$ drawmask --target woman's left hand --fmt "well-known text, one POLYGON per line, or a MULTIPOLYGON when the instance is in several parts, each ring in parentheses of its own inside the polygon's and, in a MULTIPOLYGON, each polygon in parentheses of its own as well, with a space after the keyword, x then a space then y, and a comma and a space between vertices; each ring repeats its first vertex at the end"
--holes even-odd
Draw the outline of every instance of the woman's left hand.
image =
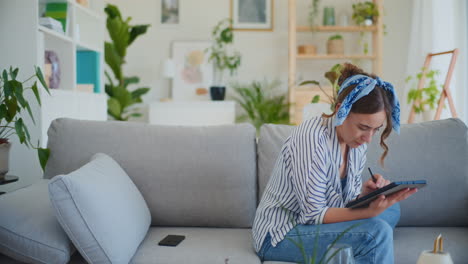
POLYGON ((376 182, 373 181, 372 177, 367 180, 363 185, 361 196, 364 196, 372 192, 389 184, 390 184, 390 181, 386 180, 381 174, 374 174, 375 179, 376 177, 376 182))

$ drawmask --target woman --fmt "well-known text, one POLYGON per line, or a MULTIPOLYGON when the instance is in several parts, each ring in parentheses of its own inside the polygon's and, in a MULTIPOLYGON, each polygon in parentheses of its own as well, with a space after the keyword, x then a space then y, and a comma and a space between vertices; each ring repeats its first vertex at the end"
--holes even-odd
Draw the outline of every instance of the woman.
POLYGON ((257 210, 253 228, 253 235, 256 252, 263 261, 279 261, 300 262, 304 261, 301 252, 292 240, 302 243, 308 255, 313 253, 316 236, 318 236, 318 257, 322 256, 328 247, 344 230, 359 223, 338 241, 352 246, 357 263, 393 263, 393 230, 399 219, 400 212, 398 202, 405 199, 417 191, 416 189, 405 189, 386 197, 382 195, 365 208, 353 209, 343 207, 350 201, 391 183, 376 173, 376 183, 370 179, 363 184, 361 178, 366 160, 367 144, 378 130, 384 127, 380 140, 380 144, 384 150, 381 160, 382 165, 389 148, 384 141, 390 134, 392 127, 399 133, 399 103, 392 85, 371 74, 366 73, 352 64, 345 64, 339 80, 340 88, 334 113, 311 119, 304 122, 294 130, 283 146, 270 179, 257 210))

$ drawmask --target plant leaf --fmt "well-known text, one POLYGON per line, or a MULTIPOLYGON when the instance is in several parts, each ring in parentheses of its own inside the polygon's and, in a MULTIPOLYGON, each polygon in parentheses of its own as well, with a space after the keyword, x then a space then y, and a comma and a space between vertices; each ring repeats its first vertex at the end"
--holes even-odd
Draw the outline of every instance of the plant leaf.
POLYGON ((112 116, 113 118, 117 120, 121 120, 122 119, 121 115, 122 113, 122 109, 120 104, 118 100, 114 98, 109 98, 108 101, 108 114, 112 116))
POLYGON ((47 163, 50 156, 50 149, 46 148, 37 148, 38 157, 39 159, 42 170, 44 171, 47 163))
POLYGON ((312 100, 311 103, 318 103, 320 100, 320 95, 315 95, 312 100))
POLYGON ((15 123, 15 127, 16 133, 19 139, 21 144, 25 142, 26 138, 26 136, 23 129, 23 122, 22 118, 19 118, 15 123))
POLYGON ((120 82, 122 79, 122 70, 121 68, 123 63, 123 59, 118 53, 115 48, 113 44, 108 42, 105 42, 105 60, 108 65, 111 69, 114 74, 115 78, 120 82))
POLYGON ((148 28, 151 25, 145 24, 147 25, 141 25, 131 26, 130 29, 130 36, 128 42, 128 46, 130 46, 138 36, 139 36, 146 33, 148 28))
POLYGON ((44 79, 44 77, 40 68, 39 67, 35 67, 36 76, 39 80, 42 85, 45 89, 50 96, 50 92, 48 87, 44 79))
POLYGON ((38 87, 37 86, 37 82, 34 82, 34 83, 31 88, 34 94, 39 105, 41 106, 41 99, 39 93, 38 87))
POLYGON ((126 88, 131 84, 135 84, 139 82, 140 81, 139 77, 133 76, 131 77, 125 77, 124 80, 124 87, 126 88))
POLYGON ((321 84, 317 81, 313 80, 306 80, 308 81, 304 81, 299 84, 299 86, 307 85, 311 84, 315 85, 319 85, 321 84))
POLYGON ((140 99, 142 95, 146 94, 150 89, 149 87, 141 87, 143 88, 139 88, 131 92, 132 99, 137 100, 135 99, 140 99))

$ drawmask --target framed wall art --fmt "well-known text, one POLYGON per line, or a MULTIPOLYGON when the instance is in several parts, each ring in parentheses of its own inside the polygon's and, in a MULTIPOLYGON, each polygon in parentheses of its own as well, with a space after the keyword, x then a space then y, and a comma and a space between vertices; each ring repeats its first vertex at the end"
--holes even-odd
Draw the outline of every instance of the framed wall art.
POLYGON ((230 16, 232 20, 232 26, 234 30, 262 31, 273 31, 273 0, 230 0, 230 16))
POLYGON ((213 80, 213 64, 208 62, 208 56, 204 51, 211 46, 211 42, 207 41, 178 41, 172 43, 172 56, 175 67, 175 73, 172 84, 172 97, 174 101, 188 101, 211 100, 208 92, 213 80))
POLYGON ((179 0, 161 0, 161 24, 166 25, 174 25, 179 23, 179 0))

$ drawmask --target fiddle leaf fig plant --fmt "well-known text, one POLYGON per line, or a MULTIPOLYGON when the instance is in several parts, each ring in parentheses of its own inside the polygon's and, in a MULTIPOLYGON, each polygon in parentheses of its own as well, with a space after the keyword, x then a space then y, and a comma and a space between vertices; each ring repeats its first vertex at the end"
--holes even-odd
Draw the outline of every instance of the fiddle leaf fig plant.
POLYGON ((24 95, 29 89, 34 95, 34 97, 39 105, 41 105, 41 99, 37 80, 41 83, 45 90, 50 94, 42 73, 39 67, 35 67, 35 73, 31 77, 24 81, 17 80, 19 69, 10 67, 9 70, 3 70, 0 77, 0 144, 9 143, 10 138, 16 135, 18 138, 20 143, 37 150, 39 159, 42 169, 44 169, 50 153, 48 149, 40 148, 38 143, 37 147, 32 144, 29 130, 23 118, 26 111, 34 124, 35 124, 34 116, 31 110, 30 104, 24 95), (26 85, 33 79, 37 79, 31 86, 26 85))
POLYGON ((130 107, 142 101, 141 96, 147 93, 150 88, 145 87, 129 90, 129 85, 133 85, 139 83, 139 78, 135 76, 129 77, 124 76, 123 71, 123 65, 127 62, 125 60, 127 49, 139 36, 146 33, 147 29, 150 25, 130 25, 131 17, 123 19, 118 7, 114 5, 108 4, 105 9, 107 16, 106 26, 112 42, 105 42, 105 60, 114 75, 112 79, 109 72, 104 71, 108 82, 105 86, 105 91, 109 97, 108 102, 108 114, 115 120, 125 121, 131 117, 138 117, 142 115, 130 107))

